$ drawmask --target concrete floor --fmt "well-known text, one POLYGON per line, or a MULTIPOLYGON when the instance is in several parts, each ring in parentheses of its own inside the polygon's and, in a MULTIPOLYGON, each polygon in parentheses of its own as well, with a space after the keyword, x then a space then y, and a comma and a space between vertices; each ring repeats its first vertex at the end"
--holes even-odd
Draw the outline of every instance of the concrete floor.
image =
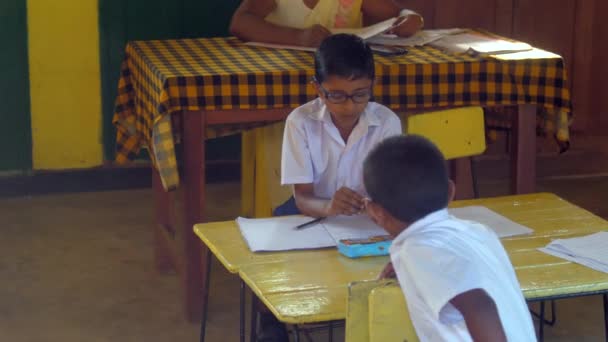
MULTIPOLYGON (((154 270, 152 256, 152 198, 149 189, 98 193, 71 194, 0 200, 0 218, 2 233, 0 244, 0 341, 28 342, 63 341, 197 341, 199 326, 184 321, 179 303, 178 281, 174 275, 159 275, 154 270)), ((603 332, 601 297, 558 301, 558 324, 547 330, 547 341, 603 341, 603 332)), ((238 279, 224 271, 218 263, 213 263, 207 341, 238 341, 237 319, 238 279)), ((608 218, 608 178, 548 179, 539 183, 539 191, 552 191, 603 216, 608 218)), ((239 214, 239 183, 211 185, 208 189, 210 198, 208 211, 210 220, 230 219, 239 214)), ((506 184, 502 182, 482 183, 482 196, 497 195, 506 192, 506 184)), ((341 341, 344 332, 338 331, 335 336, 341 341)))

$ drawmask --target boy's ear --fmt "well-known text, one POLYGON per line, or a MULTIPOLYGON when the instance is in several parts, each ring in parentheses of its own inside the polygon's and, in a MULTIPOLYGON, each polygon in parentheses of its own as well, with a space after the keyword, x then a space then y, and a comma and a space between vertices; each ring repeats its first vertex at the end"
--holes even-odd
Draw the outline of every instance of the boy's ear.
POLYGON ((456 192, 456 186, 453 180, 449 179, 448 184, 448 203, 452 202, 454 200, 456 192))
POLYGON ((367 213, 374 222, 378 225, 385 229, 390 235, 394 237, 398 235, 407 225, 406 223, 400 221, 391 215, 385 208, 374 202, 370 202, 367 206, 367 213))
POLYGON ((312 84, 316 92, 319 97, 324 98, 323 95, 324 95, 319 86, 318 82, 316 80, 312 80, 310 83, 312 84))

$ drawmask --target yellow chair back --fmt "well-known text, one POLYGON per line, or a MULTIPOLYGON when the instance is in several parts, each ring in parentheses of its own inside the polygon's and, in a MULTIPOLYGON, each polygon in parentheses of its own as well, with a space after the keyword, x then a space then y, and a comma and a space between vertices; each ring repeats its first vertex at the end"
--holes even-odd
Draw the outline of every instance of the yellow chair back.
POLYGON ((390 280, 355 282, 349 285, 345 333, 345 342, 365 342, 398 341, 417 342, 418 338, 411 321, 404 297, 397 283, 390 280))
POLYGON ((446 159, 452 159, 471 156, 478 155, 484 152, 486 147, 485 136, 485 130, 483 110, 481 107, 464 107, 414 115, 408 117, 405 132, 409 134, 415 134, 423 136, 434 142, 442 152, 446 159))

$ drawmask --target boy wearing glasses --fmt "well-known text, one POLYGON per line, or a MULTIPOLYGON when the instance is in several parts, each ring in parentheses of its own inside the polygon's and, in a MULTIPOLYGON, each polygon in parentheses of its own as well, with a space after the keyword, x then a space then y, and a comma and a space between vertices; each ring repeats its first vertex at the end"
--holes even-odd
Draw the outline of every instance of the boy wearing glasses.
MULTIPOLYGON (((339 215, 350 215, 363 211, 365 194, 362 175, 363 161, 370 150, 387 137, 402 134, 401 122, 396 114, 386 107, 370 101, 375 73, 372 51, 358 36, 340 34, 330 36, 322 42, 315 54, 315 74, 313 83, 318 93, 318 98, 295 109, 286 120, 283 139, 281 163, 281 185, 293 185, 293 197, 273 211, 273 216, 302 214, 314 217, 323 217, 339 215)), ((262 308, 259 317, 260 330, 257 341, 289 341, 286 329, 270 312, 262 308)))
POLYGON ((364 41, 353 35, 339 34, 326 38, 315 53, 315 75, 313 83, 319 94, 318 98, 296 109, 288 116, 285 126, 282 150, 281 181, 282 185, 293 185, 294 197, 275 209, 274 216, 301 214, 316 217, 356 214, 363 209, 366 194, 362 178, 363 160, 371 149, 385 138, 403 133, 401 123, 397 115, 385 106, 370 101, 375 75, 373 54, 364 41))

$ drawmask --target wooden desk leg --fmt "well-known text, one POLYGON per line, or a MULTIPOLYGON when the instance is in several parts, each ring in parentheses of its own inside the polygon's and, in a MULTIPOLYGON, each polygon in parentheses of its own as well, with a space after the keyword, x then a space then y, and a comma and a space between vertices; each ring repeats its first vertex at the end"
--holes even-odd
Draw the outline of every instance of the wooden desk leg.
POLYGON ((527 105, 520 105, 514 119, 513 126, 513 133, 511 153, 511 166, 512 170, 511 177, 511 189, 513 194, 522 194, 535 192, 536 178, 536 105, 525 104, 527 105))
POLYGON ((538 339, 539 342, 543 342, 544 340, 544 335, 545 315, 545 302, 544 300, 540 302, 539 319, 538 339))
POLYGON ((175 234, 171 219, 172 203, 171 198, 171 194, 165 191, 162 185, 159 172, 152 166, 152 182, 155 210, 155 215, 156 221, 154 227, 155 244, 154 251, 154 256, 156 268, 161 274, 166 273, 174 269, 176 260, 172 260, 172 256, 169 248, 170 241, 167 240, 167 236, 174 236, 175 234))
POLYGON ((207 287, 207 274, 210 257, 208 250, 193 233, 193 225, 203 221, 205 182, 205 140, 205 114, 201 112, 183 112, 183 170, 182 185, 184 196, 184 224, 178 237, 181 241, 181 250, 185 253, 183 261, 184 271, 180 276, 185 293, 184 297, 184 305, 188 319, 192 321, 201 320, 201 314, 206 313, 207 287))
POLYGON ((603 299, 604 319, 604 323, 605 337, 605 341, 607 341, 608 342, 608 294, 604 293, 603 295, 603 299))
POLYGON ((245 342, 245 331, 246 329, 245 324, 246 312, 245 314, 246 308, 246 286, 244 281, 239 277, 240 285, 240 290, 239 295, 240 293, 239 314, 239 342, 245 342))
POLYGON ((258 310, 259 304, 259 300, 256 294, 252 290, 250 291, 251 295, 251 305, 250 328, 250 342, 254 342, 257 341, 257 322, 258 322, 257 318, 259 313, 258 310))
POLYGON ((472 177, 471 163, 469 158, 459 158, 451 161, 451 177, 454 182, 456 186, 456 190, 455 199, 459 200, 470 199, 474 198, 473 182, 472 177))

